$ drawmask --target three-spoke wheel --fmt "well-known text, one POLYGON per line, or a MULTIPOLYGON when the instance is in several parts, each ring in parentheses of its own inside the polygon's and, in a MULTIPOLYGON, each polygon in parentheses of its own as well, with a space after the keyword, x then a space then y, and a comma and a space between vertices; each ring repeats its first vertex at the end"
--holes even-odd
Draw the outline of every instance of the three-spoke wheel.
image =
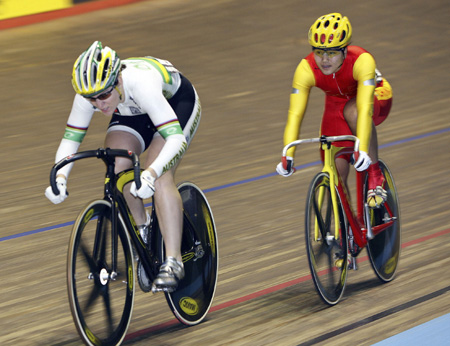
MULTIPOLYGON (((346 224, 342 208, 341 203, 337 203, 339 210, 335 211, 332 200, 331 190, 330 179, 328 174, 323 172, 316 175, 312 181, 309 190, 306 204, 305 219, 305 229, 307 252, 308 259, 313 281, 319 295, 327 304, 332 305, 337 304, 343 295, 346 283, 348 263, 347 262, 347 239, 346 224)), ((340 198, 337 189, 336 194, 338 199, 340 198)))
POLYGON ((112 239, 111 222, 112 212, 110 203, 104 200, 97 200, 89 204, 80 214, 75 223, 69 244, 67 268, 68 292, 71 311, 76 327, 83 342, 88 345, 115 345, 120 343, 125 336, 131 317, 134 299, 134 268, 130 241, 122 223, 118 219, 118 234, 117 239, 112 239))

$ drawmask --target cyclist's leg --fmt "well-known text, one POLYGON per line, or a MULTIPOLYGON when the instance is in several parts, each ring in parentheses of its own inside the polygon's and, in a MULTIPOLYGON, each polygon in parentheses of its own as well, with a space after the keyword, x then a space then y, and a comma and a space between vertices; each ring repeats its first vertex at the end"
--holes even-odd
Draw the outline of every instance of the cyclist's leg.
POLYGON ((347 183, 349 171, 349 163, 347 159, 338 157, 338 158, 335 159, 335 164, 341 178, 345 185, 347 191, 349 191, 348 185, 347 183))
MULTIPOLYGON (((142 145, 138 138, 130 132, 118 130, 110 130, 107 134, 105 140, 105 146, 114 149, 121 149, 130 150, 139 155, 142 151, 142 145)), ((131 184, 127 184, 124 188, 124 196, 137 225, 144 224, 147 220, 142 200, 131 195, 129 191, 131 184)), ((115 172, 116 174, 132 167, 131 161, 126 158, 116 158, 115 172)))
MULTIPOLYGON (((372 120, 372 131, 369 146, 369 157, 371 158, 372 162, 367 171, 369 178, 369 192, 367 201, 371 207, 376 207, 383 203, 386 196, 386 192, 383 187, 384 185, 384 179, 378 163, 378 146, 376 126, 375 125, 374 120, 372 120)), ((356 99, 349 100, 343 109, 344 117, 348 124, 353 134, 356 134, 357 122, 358 115, 357 114, 356 99)), ((377 120, 380 113, 380 104, 376 96, 374 99, 374 105, 375 103, 373 118, 377 120)))
MULTIPOLYGON (((345 119, 350 129, 355 136, 357 132, 357 120, 358 116, 356 102, 356 97, 347 102, 344 108, 343 113, 345 119)), ((378 160, 378 147, 377 134, 376 129, 374 124, 372 122, 372 129, 371 138, 369 144, 369 152, 368 154, 372 161, 372 163, 376 163, 378 160)))
MULTIPOLYGON (((155 182, 155 189, 154 202, 160 228, 165 244, 165 253, 166 257, 165 262, 162 266, 159 274, 154 282, 154 288, 156 291, 168 288, 173 289, 177 284, 177 280, 184 278, 184 273, 181 252, 181 245, 183 222, 183 211, 182 200, 175 183, 174 178, 176 167, 180 161, 178 161, 175 166, 158 178, 155 182)), ((188 147, 199 125, 201 114, 201 105, 197 94, 194 88, 187 78, 181 75, 181 84, 175 95, 168 101, 177 116, 187 142, 188 147)), ((155 160, 164 147, 165 141, 160 134, 155 134, 148 150, 148 154, 146 164, 149 165, 155 160)))
MULTIPOLYGON (((155 189, 154 200, 158 221, 165 245, 166 257, 173 257, 180 261, 182 260, 181 255, 181 239, 183 219, 181 197, 175 184, 174 177, 176 167, 174 167, 155 180, 155 189)), ((149 166, 157 157, 165 144, 165 140, 159 135, 155 135, 149 147, 145 165, 149 166)))

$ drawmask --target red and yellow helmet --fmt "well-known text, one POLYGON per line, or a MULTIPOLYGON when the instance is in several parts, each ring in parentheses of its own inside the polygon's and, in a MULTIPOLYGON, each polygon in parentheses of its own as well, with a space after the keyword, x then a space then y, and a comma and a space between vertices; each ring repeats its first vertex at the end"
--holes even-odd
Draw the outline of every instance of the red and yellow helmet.
POLYGON ((319 17, 311 27, 308 34, 308 40, 311 46, 315 48, 344 48, 350 44, 352 33, 352 28, 350 22, 347 17, 343 16, 339 13, 332 13, 319 17))
POLYGON ((72 75, 72 84, 75 91, 82 96, 89 97, 96 95, 102 92, 106 89, 115 84, 120 71, 121 61, 115 51, 108 47, 102 47, 102 43, 96 40, 87 50, 80 55, 74 64, 72 75))

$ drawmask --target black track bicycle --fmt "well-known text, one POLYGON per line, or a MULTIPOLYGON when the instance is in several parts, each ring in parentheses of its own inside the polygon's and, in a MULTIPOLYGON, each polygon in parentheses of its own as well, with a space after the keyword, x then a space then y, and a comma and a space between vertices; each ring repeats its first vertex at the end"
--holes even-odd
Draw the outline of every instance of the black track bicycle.
MULTIPOLYGON (((55 194, 59 194, 56 184, 56 172, 66 165, 78 160, 92 157, 100 159, 105 163, 106 169, 103 199, 93 200, 81 211, 74 224, 69 243, 67 262, 67 278, 69 302, 74 322, 82 341, 88 345, 119 345, 124 340, 131 318, 135 294, 135 260, 140 263, 137 270, 139 285, 143 291, 148 292, 152 281, 156 276, 164 258, 164 245, 153 203, 152 203, 150 232, 146 244, 141 236, 123 195, 123 187, 134 180, 140 188, 140 165, 138 156, 134 152, 118 149, 100 148, 96 150, 84 151, 68 156, 54 165, 50 174, 50 183, 55 194), (116 175, 114 170, 116 157, 130 158, 134 168, 116 175)), ((177 186, 183 202, 183 214, 182 256, 185 269, 185 275, 174 292, 165 292, 165 296, 170 309, 178 320, 185 325, 196 325, 204 319, 212 304, 216 288, 218 271, 218 250, 217 235, 212 211, 204 194, 196 185, 190 182, 184 182, 177 186)))

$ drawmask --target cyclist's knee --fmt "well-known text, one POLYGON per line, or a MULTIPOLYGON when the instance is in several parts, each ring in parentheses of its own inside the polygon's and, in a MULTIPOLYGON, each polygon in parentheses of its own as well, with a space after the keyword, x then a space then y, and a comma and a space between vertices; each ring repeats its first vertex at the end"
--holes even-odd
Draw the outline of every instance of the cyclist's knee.
POLYGON ((121 172, 132 168, 132 165, 130 160, 129 159, 121 158, 117 157, 115 163, 115 174, 117 174, 121 172))
POLYGON ((155 185, 155 190, 167 189, 175 187, 176 188, 174 177, 172 170, 169 170, 157 179, 156 178, 155 185))
POLYGON ((349 160, 348 162, 347 158, 339 158, 341 157, 335 159, 337 160, 335 161, 337 170, 338 170, 340 176, 345 183, 346 183, 349 172, 349 160))
POLYGON ((355 133, 356 129, 357 120, 358 112, 357 114, 356 98, 353 98, 346 103, 343 110, 344 119, 345 119, 353 133, 355 133))

